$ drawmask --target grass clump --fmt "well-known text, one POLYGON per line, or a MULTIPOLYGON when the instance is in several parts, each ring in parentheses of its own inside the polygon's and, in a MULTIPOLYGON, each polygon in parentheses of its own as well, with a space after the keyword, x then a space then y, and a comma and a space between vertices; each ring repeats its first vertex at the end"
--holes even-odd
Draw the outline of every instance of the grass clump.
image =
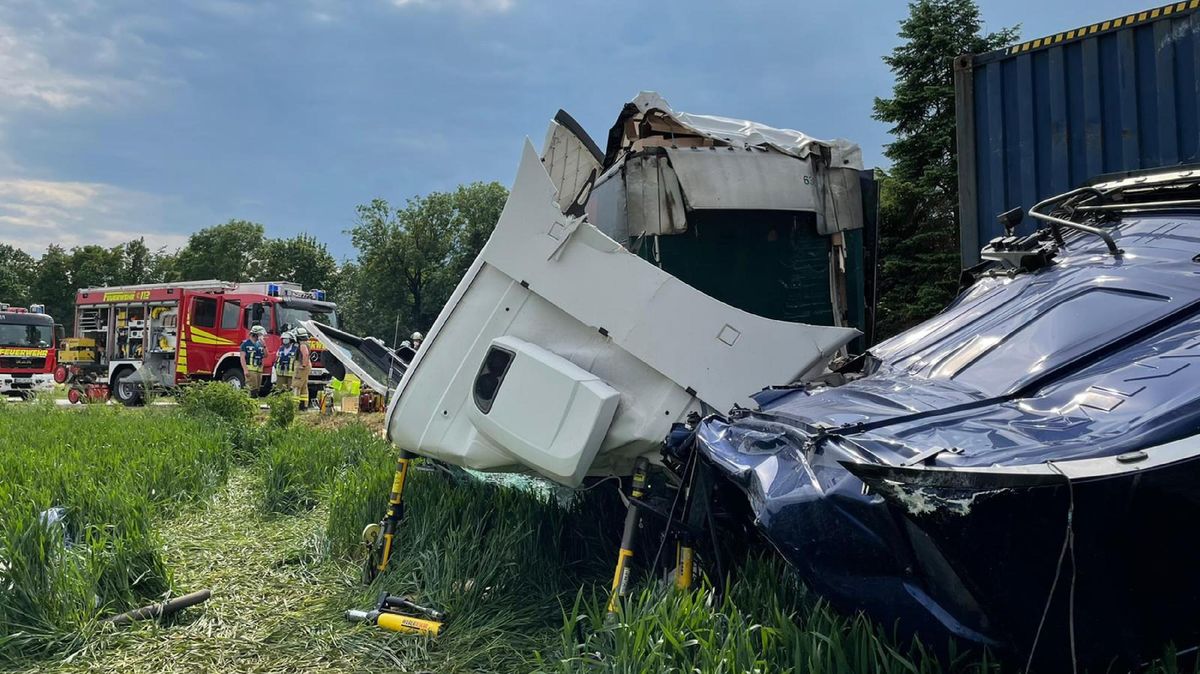
POLYGON ((539 672, 764 672, 787 671, 818 672, 903 672, 907 674, 998 671, 998 664, 984 656, 969 659, 956 657, 953 652, 945 663, 918 641, 901 647, 893 636, 861 614, 847 617, 808 597, 797 577, 780 559, 751 556, 739 570, 736 579, 719 598, 710 586, 683 592, 657 585, 646 585, 621 606, 617 621, 607 619, 607 589, 596 588, 590 595, 582 590, 564 616, 557 650, 541 660, 539 672))
POLYGON ((268 425, 279 428, 289 428, 295 419, 297 406, 294 397, 288 392, 271 394, 266 400, 269 408, 268 425))
POLYGON ((131 411, 95 407, 62 411, 37 406, 6 406, 0 410, 0 510, 0 663, 65 646, 87 632, 97 617, 122 611, 162 596, 170 587, 171 577, 160 556, 161 542, 151 526, 155 518, 211 493, 224 479, 230 464, 230 450, 222 434, 202 422, 180 415, 147 410, 131 411))
MULTIPOLYGON (((433 643, 411 638, 388 638, 394 665, 409 671, 529 671, 535 651, 552 647, 561 625, 562 603, 571 601, 580 586, 609 577, 624 514, 613 489, 586 492, 564 507, 547 491, 528 490, 481 480, 461 471, 448 472, 420 462, 411 469, 404 496, 405 509, 388 572, 347 600, 349 605, 369 606, 380 590, 413 596, 415 600, 447 610, 452 617, 445 632, 433 643)), ((359 563, 362 558, 358 540, 363 525, 381 518, 395 468, 395 452, 382 443, 363 455, 363 460, 341 473, 330 489, 326 533, 331 553, 359 563)))
POLYGON ((214 417, 234 427, 248 426, 253 419, 257 409, 256 405, 243 390, 221 381, 190 383, 180 395, 179 406, 185 413, 202 417, 214 417))
POLYGON ((345 470, 360 463, 365 453, 372 447, 376 453, 382 451, 386 443, 372 435, 365 427, 355 424, 328 433, 302 427, 293 427, 273 434, 261 452, 258 465, 262 479, 261 502, 263 511, 275 513, 295 513, 315 507, 326 489, 345 470))

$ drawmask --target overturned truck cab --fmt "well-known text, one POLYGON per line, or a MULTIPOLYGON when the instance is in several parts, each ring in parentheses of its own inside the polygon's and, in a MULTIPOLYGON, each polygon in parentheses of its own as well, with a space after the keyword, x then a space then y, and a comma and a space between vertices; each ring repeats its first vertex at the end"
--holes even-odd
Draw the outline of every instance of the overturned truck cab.
POLYGON ((639 456, 657 460, 663 436, 689 415, 753 404, 748 395, 768 384, 784 385, 821 371, 857 337, 865 312, 860 242, 849 274, 844 234, 864 229, 861 163, 856 147, 843 141, 827 142, 738 120, 675 113, 655 94, 644 94, 623 109, 604 155, 564 112, 553 122, 542 157, 527 141, 516 180, 495 231, 448 301, 398 385, 388 412, 388 436, 399 448, 477 470, 530 472, 573 487, 590 475, 629 474, 639 456), (719 245, 696 237, 731 234, 778 245, 776 258, 755 265, 756 254, 734 242, 722 251, 737 274, 715 267, 719 245), (796 300, 787 318, 810 317, 815 325, 791 322, 746 311, 760 290, 796 300), (708 248, 693 256, 680 242, 674 261, 663 255, 667 238, 683 235, 708 248), (784 202, 753 187, 755 174, 800 195, 784 202), (671 144, 706 155, 684 159, 645 151, 650 147, 673 151, 671 144), (717 223, 720 210, 736 210, 738 223, 717 223), (722 185, 721 172, 740 171, 738 180, 722 185), (751 237, 743 231, 761 221, 767 223, 751 237), (684 283, 688 265, 694 265, 694 276, 684 283))
POLYGON ((983 263, 964 274, 965 290, 942 314, 875 347, 841 373, 848 382, 836 387, 817 384, 756 394, 757 408, 708 418, 697 428, 695 448, 746 493, 759 529, 818 591, 845 610, 865 610, 885 624, 899 623, 935 643, 946 634, 999 650, 1021 663, 1041 662, 1047 671, 1063 671, 1073 662, 1138 664, 1161 653, 1167 642, 1184 649, 1200 642, 1199 542, 1183 525, 1200 514, 1200 386, 1194 368, 1200 361, 1200 287, 1196 284, 1200 207, 1200 182, 1190 170, 1106 179, 1035 205, 1028 213, 1044 227, 1032 232, 1017 231, 1023 213, 1005 214, 1008 231, 982 250, 983 263))

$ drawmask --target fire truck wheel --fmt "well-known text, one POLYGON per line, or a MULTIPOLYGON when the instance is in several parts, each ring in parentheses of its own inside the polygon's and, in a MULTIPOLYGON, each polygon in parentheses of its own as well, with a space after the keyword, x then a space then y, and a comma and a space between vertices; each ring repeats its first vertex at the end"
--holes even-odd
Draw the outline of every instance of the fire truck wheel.
POLYGON ((244 373, 237 367, 228 367, 220 375, 220 380, 236 388, 243 389, 246 385, 244 373))
POLYGON ((127 369, 120 372, 114 377, 113 384, 113 395, 118 401, 127 406, 131 407, 140 405, 142 401, 142 392, 140 383, 126 381, 134 373, 133 369, 127 369))
POLYGON ((61 364, 57 365, 53 373, 53 378, 56 383, 61 384, 66 383, 70 376, 70 372, 66 366, 61 364))
POLYGON ((75 404, 79 404, 81 399, 81 395, 79 390, 75 388, 70 388, 67 392, 67 398, 70 403, 75 404))

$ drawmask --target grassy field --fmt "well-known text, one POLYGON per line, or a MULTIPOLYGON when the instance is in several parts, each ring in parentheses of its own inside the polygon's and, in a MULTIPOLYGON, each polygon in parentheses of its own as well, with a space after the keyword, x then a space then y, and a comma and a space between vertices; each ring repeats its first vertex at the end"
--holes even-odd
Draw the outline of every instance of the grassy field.
POLYGON ((777 559, 750 554, 721 598, 705 587, 682 593, 646 582, 614 621, 606 620, 604 607, 622 510, 611 486, 563 499, 551 490, 528 490, 424 465, 413 471, 393 564, 368 588, 360 584, 359 531, 378 517, 394 470, 394 450, 366 425, 310 416, 267 415, 222 387, 204 387, 171 408, 136 410, 101 407, 62 409, 40 404, 0 406, 0 625, 0 669, 47 672, 276 672, 289 671, 586 672, 999 672, 999 666, 979 653, 939 659, 918 643, 900 642, 864 617, 839 615, 809 595, 777 559), (383 589, 450 612, 447 628, 435 639, 393 633, 344 621, 346 608, 368 608, 383 589), (117 628, 96 620, 136 605, 206 587, 214 598, 167 620, 117 628))

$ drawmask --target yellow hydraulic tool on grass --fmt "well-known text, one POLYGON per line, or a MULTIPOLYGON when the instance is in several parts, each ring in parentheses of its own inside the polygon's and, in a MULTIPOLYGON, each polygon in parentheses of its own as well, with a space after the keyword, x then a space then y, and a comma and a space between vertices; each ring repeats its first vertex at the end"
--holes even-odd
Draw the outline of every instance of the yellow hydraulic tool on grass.
POLYGON ((383 592, 374 609, 369 611, 351 610, 346 612, 346 618, 353 622, 367 622, 392 631, 411 634, 419 634, 432 637, 438 635, 446 619, 446 614, 441 611, 416 604, 404 596, 393 595, 383 592), (425 616, 425 618, 414 616, 413 613, 425 616))

